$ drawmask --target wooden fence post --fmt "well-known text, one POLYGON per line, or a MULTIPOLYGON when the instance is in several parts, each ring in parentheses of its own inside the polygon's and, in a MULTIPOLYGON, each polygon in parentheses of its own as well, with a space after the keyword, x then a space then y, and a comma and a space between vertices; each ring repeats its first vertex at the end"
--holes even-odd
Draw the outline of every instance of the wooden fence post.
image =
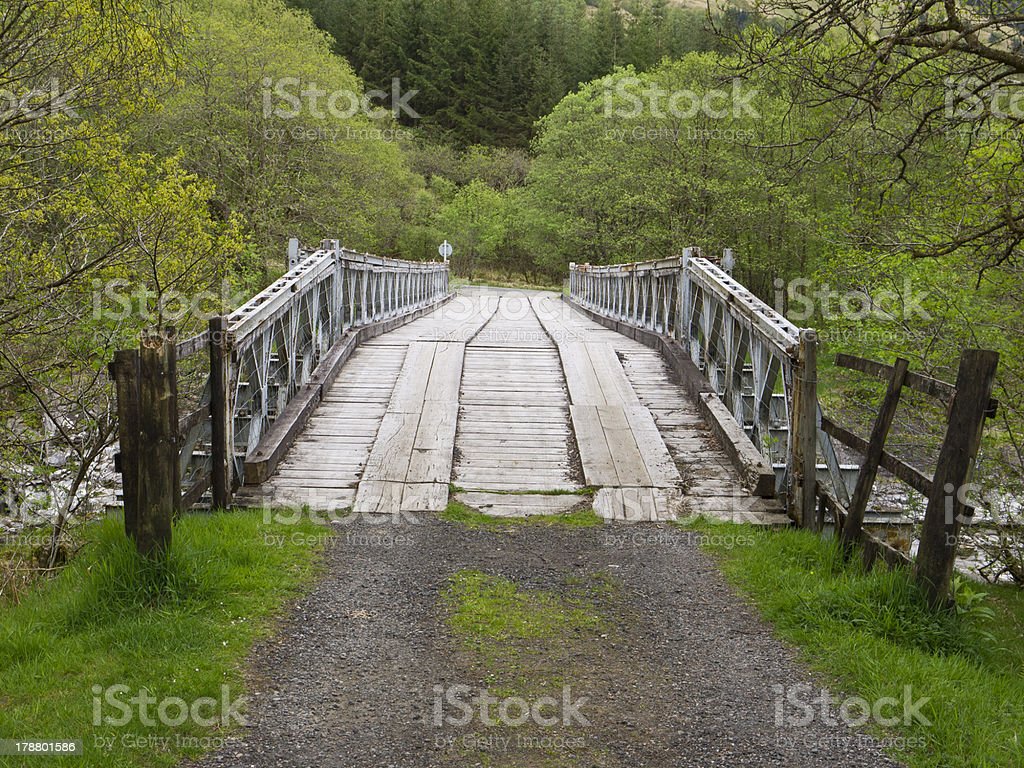
POLYGON ((139 410, 138 482, 139 506, 135 540, 138 551, 146 557, 159 557, 168 551, 171 543, 171 528, 174 515, 180 505, 180 488, 175 334, 173 329, 168 328, 145 334, 140 345, 139 410))
POLYGON ((947 607, 962 516, 966 507, 961 500, 961 489, 969 478, 981 440, 982 429, 989 407, 999 356, 995 351, 970 349, 962 353, 946 434, 940 452, 925 515, 915 569, 916 581, 933 607, 947 607))
POLYGON ((138 350, 116 351, 109 368, 110 374, 114 381, 117 401, 119 450, 116 460, 117 469, 121 475, 125 530, 127 536, 135 542, 137 535, 139 508, 139 433, 140 427, 139 396, 140 360, 138 350))
POLYGON ((861 536, 866 508, 872 492, 883 450, 888 433, 896 413, 909 364, 904 358, 897 358, 881 408, 873 426, 868 445, 849 506, 841 537, 842 545, 847 557, 861 536))
POLYGON ((212 317, 209 322, 211 442, 212 482, 212 506, 216 509, 227 509, 231 505, 233 485, 233 412, 230 388, 230 367, 231 341, 227 317, 212 317))
POLYGON ((801 527, 816 529, 818 517, 816 513, 817 453, 816 445, 817 441, 817 336, 815 331, 807 329, 800 332, 798 358, 793 374, 793 394, 790 430, 791 450, 790 455, 792 478, 790 499, 793 515, 801 527))

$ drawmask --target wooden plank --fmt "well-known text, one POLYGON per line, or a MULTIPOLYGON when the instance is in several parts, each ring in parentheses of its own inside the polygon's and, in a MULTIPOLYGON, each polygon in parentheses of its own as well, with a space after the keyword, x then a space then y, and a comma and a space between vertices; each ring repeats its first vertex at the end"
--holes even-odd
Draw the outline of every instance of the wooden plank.
POLYGON ((162 557, 170 548, 173 517, 180 508, 181 494, 179 469, 177 393, 176 348, 171 332, 162 330, 143 336, 139 356, 139 442, 140 454, 138 493, 140 498, 135 536, 136 549, 145 557, 162 557))
POLYGON ((624 415, 635 440, 653 487, 673 488, 678 486, 681 481, 681 477, 664 441, 653 416, 647 408, 637 402, 635 405, 628 405, 623 408, 624 415))
POLYGON ((209 336, 207 330, 201 333, 176 344, 176 356, 179 361, 206 349, 209 341, 209 336))
POLYGON ((110 376, 114 379, 117 402, 119 452, 116 457, 116 466, 121 476, 125 526, 126 535, 134 541, 138 523, 138 511, 140 502, 139 489, 140 434, 139 391, 140 364, 138 350, 115 351, 114 358, 109 367, 110 376))
POLYGON ((622 488, 601 488, 595 495, 593 507, 595 513, 604 520, 624 520, 625 516, 623 507, 622 488))
POLYGON ((590 361, 594 376, 598 381, 603 393, 603 403, 626 406, 639 405, 639 400, 625 373, 613 347, 607 343, 596 343, 590 342, 583 345, 586 350, 590 361))
POLYGON ((441 512, 445 510, 448 504, 449 484, 445 483, 406 483, 403 487, 403 492, 400 509, 404 512, 441 512))
POLYGON ((234 439, 233 398, 231 382, 231 338, 226 317, 214 317, 209 320, 210 398, 209 410, 211 418, 211 460, 212 464, 211 485, 212 506, 216 509, 226 509, 230 507, 234 481, 234 439))
POLYGON ((435 345, 434 353, 431 364, 429 378, 425 392, 425 400, 447 403, 459 403, 459 389, 463 373, 463 365, 465 345, 461 343, 440 342, 435 345))
POLYGON ((637 440, 627 420, 622 406, 614 405, 597 406, 598 416, 614 465, 619 486, 652 486, 653 482, 639 448, 637 440))
POLYGON ((405 486, 404 481, 389 481, 364 478, 359 484, 353 504, 353 512, 360 514, 383 515, 391 515, 401 510, 405 486))
POLYGON ((598 379, 585 344, 564 343, 559 345, 560 354, 570 399, 572 405, 603 405, 607 403, 601 383, 598 379))
POLYGON ((213 476, 211 472, 207 472, 194 480, 185 490, 181 497, 181 509, 186 512, 200 503, 204 495, 213 483, 213 476))
POLYGON ((388 408, 389 413, 419 413, 425 398, 433 359, 437 346, 436 342, 424 342, 418 341, 410 344, 401 372, 398 377, 388 408))
MULTIPOLYGON (((883 450, 879 460, 880 466, 925 496, 931 495, 932 481, 921 472, 912 466, 883 450)), ((856 435, 850 431, 834 423, 827 417, 823 416, 821 422, 822 430, 840 442, 862 454, 867 452, 869 445, 868 441, 856 435)))
POLYGON ((619 486, 619 478, 598 410, 597 405, 571 405, 570 412, 586 483, 590 486, 619 486))
POLYGON ((482 492, 463 492, 456 495, 456 500, 488 514, 493 514, 497 511, 499 516, 551 515, 564 513, 590 501, 589 496, 564 494, 554 495, 530 494, 502 494, 482 492))
MULTIPOLYGON (((364 481, 380 481, 405 482, 408 472, 419 421, 419 413, 389 412, 383 418, 364 471, 364 481)), ((403 407, 408 407, 407 400, 403 407)))
POLYGON ((986 350, 968 349, 962 354, 946 432, 939 456, 922 528, 916 568, 916 580, 933 606, 946 606, 949 602, 949 593, 960 531, 966 509, 960 492, 969 478, 976 459, 999 361, 998 353, 986 350))
POLYGON ((801 527, 816 529, 816 514, 817 434, 818 406, 816 389, 817 383, 817 336, 813 330, 800 330, 798 362, 793 366, 793 393, 790 418, 790 467, 793 477, 789 501, 790 513, 801 527))
POLYGON ((426 403, 418 425, 405 479, 409 483, 448 483, 452 473, 452 463, 458 408, 457 403, 447 403, 436 401, 430 401, 426 403))
MULTIPOLYGON (((913 372, 907 371, 904 382, 905 386, 918 392, 932 396, 945 401, 951 400, 955 394, 956 388, 946 382, 913 372)), ((836 366, 854 370, 871 375, 886 381, 891 381, 894 373, 893 366, 847 354, 837 354, 835 361, 836 366)))
POLYGON ((879 464, 887 436, 897 411, 901 393, 908 371, 909 361, 898 357, 891 369, 892 373, 864 455, 854 491, 847 512, 847 521, 842 530, 841 544, 848 554, 861 537, 865 512, 873 490, 879 464))

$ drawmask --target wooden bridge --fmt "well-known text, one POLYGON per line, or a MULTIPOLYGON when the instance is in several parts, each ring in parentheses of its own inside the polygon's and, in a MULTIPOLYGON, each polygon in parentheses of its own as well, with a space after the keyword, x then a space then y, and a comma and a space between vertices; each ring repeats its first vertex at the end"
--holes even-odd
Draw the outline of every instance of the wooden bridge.
POLYGON ((450 291, 448 265, 385 259, 352 252, 329 240, 310 253, 291 242, 288 273, 231 315, 212 318, 204 334, 179 342, 170 328, 145 334, 139 349, 119 352, 110 368, 117 385, 126 528, 145 552, 169 542, 172 514, 197 506, 295 507, 385 517, 444 511, 452 497, 493 516, 549 514, 589 505, 606 520, 638 523, 698 514, 740 522, 844 526, 844 540, 864 540, 892 563, 907 558, 862 528, 876 473, 880 465, 927 497, 927 580, 940 582, 951 565, 960 520, 950 519, 947 488, 968 478, 989 404, 997 355, 981 352, 965 356, 956 386, 907 372, 905 360, 889 366, 844 356, 836 362, 890 380, 871 439, 860 438, 825 418, 817 399, 817 334, 795 326, 744 288, 720 265, 689 248, 681 258, 614 266, 570 265, 567 293, 475 288, 450 291), (885 438, 903 385, 946 399, 951 417, 935 477, 929 477, 884 450, 885 438), (864 456, 860 465, 841 466, 833 438, 864 456))

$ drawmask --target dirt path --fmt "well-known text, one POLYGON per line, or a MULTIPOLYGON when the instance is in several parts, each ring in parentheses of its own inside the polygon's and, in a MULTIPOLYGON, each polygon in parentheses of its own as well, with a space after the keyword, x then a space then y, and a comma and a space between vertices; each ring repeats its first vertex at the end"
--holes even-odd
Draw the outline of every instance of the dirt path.
MULTIPOLYGON (((277 640, 257 650, 248 728, 202 766, 342 766, 346 768, 444 766, 788 766, 892 766, 868 740, 842 727, 827 727, 819 718, 805 727, 776 727, 776 687, 814 682, 743 601, 732 593, 688 532, 662 525, 585 527, 523 526, 500 530, 468 529, 459 524, 427 519, 400 527, 363 524, 344 527, 328 554, 328 572, 313 592, 296 605, 277 640), (472 583, 515 584, 514 612, 541 621, 518 638, 478 642, 452 629, 457 606, 450 580, 470 573, 472 583), (435 717, 457 719, 463 711, 438 695, 465 701, 483 688, 499 699, 515 695, 531 703, 547 693, 558 699, 566 687, 580 717, 570 707, 540 709, 542 716, 561 715, 569 723, 486 726, 477 712, 467 725, 435 724, 435 717), (402 545, 386 546, 397 534, 406 538, 402 545)), ((520 713, 510 702, 505 716, 515 718, 520 713)))

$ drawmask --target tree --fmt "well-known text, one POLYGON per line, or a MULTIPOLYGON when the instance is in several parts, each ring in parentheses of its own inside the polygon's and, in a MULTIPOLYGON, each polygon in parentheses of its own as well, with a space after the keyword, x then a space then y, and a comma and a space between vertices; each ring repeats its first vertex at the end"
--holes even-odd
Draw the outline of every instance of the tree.
POLYGON ((455 253, 452 258, 453 268, 459 273, 472 278, 483 266, 498 267, 498 248, 504 236, 504 209, 502 195, 479 180, 475 180, 458 192, 451 201, 442 207, 437 216, 437 229, 455 246, 455 253))
POLYGON ((921 1, 884 4, 851 3, 845 0, 811 4, 787 0, 770 0, 756 5, 756 13, 766 19, 790 19, 788 23, 753 25, 736 38, 745 58, 745 71, 766 70, 792 85, 792 99, 811 108, 834 103, 833 121, 821 135, 806 141, 799 162, 811 162, 822 147, 848 130, 859 130, 861 124, 887 119, 889 135, 877 134, 891 156, 876 169, 881 204, 895 199, 895 210, 917 209, 909 200, 934 194, 933 205, 953 213, 943 231, 919 227, 907 216, 878 244, 891 252, 907 251, 919 257, 952 255, 971 260, 979 270, 1020 258, 1024 231, 1024 173, 1014 163, 1020 152, 1018 139, 1024 120, 1024 108, 1015 107, 1024 97, 1024 52, 1019 41, 1024 22, 1018 3, 929 2, 921 1), (952 152, 961 172, 948 176, 949 186, 929 183, 914 172, 952 152), (943 198, 952 192, 962 201, 956 214, 943 198))

